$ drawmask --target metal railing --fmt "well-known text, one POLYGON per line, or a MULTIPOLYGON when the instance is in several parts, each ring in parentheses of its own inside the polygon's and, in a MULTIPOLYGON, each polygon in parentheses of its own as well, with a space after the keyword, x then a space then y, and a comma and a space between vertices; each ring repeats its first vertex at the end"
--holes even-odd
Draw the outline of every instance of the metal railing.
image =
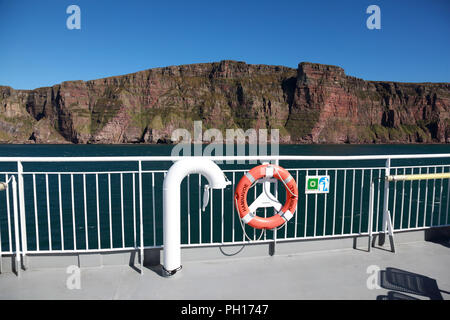
MULTIPOLYGON (((294 217, 281 228, 263 232, 242 224, 233 203, 234 189, 239 180, 254 164, 240 164, 231 169, 229 164, 222 165, 224 172, 233 185, 224 190, 211 191, 209 206, 204 213, 201 209, 202 186, 207 182, 199 175, 189 175, 182 183, 182 247, 231 245, 254 243, 268 243, 314 239, 367 236, 385 231, 384 212, 391 212, 393 231, 415 230, 449 225, 450 179, 438 179, 419 181, 401 181, 385 182, 388 174, 417 174, 450 172, 450 154, 416 155, 334 156, 327 156, 205 157, 217 161, 273 161, 286 168, 297 181, 299 192, 297 210, 294 217), (330 193, 322 194, 304 194, 306 175, 330 175, 330 193), (374 187, 372 203, 370 199, 370 186, 373 182, 374 187)), ((10 188, 0 193, 0 255, 13 254, 19 257, 39 253, 71 253, 134 250, 162 247, 162 182, 171 163, 184 157, 44 157, 0 158, 0 163, 11 168, 0 172, 0 181, 7 181, 11 178, 10 188)), ((281 200, 287 195, 282 184, 273 187, 281 200)), ((249 204, 263 188, 258 184, 248 196, 249 204)), ((271 216, 273 209, 260 209, 259 215, 271 216)))

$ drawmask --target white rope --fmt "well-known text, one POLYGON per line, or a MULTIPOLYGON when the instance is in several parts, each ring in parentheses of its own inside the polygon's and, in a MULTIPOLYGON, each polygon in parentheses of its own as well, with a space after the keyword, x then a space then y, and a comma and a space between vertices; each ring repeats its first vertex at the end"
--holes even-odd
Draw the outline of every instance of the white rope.
POLYGON ((286 183, 284 181, 279 173, 277 168, 275 167, 274 166, 275 171, 280 179, 280 180, 284 185, 286 190, 293 196, 297 198, 299 196, 295 194, 288 188, 288 187, 286 183))
MULTIPOLYGON (((245 230, 245 228, 242 222, 242 220, 240 216, 238 204, 237 199, 235 199, 236 205, 237 210, 236 211, 238 215, 239 220, 241 225, 242 230, 245 236, 248 240, 249 241, 253 241, 253 239, 250 239, 247 234, 245 230)), ((260 229, 262 230, 260 235, 258 239, 255 241, 259 241, 261 239, 263 234, 265 233, 265 229, 260 229)))

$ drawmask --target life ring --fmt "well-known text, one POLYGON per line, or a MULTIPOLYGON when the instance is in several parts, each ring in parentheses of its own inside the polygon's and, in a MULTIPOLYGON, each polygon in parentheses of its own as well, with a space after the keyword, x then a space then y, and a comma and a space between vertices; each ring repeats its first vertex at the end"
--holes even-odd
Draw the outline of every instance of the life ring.
POLYGON ((235 199, 235 205, 241 219, 250 226, 256 229, 273 229, 279 227, 292 218, 296 210, 298 198, 298 189, 295 180, 287 170, 279 166, 272 164, 263 164, 253 168, 241 178, 236 188, 234 199, 235 199), (272 177, 277 179, 283 183, 286 189, 286 202, 276 214, 267 218, 257 216, 255 212, 251 212, 247 203, 247 194, 250 187, 259 179, 272 177))

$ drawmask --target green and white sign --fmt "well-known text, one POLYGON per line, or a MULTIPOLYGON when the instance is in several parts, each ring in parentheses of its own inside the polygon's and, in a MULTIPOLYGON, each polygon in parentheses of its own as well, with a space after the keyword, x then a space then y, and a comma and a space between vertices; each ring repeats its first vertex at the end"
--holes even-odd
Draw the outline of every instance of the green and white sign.
POLYGON ((324 175, 322 176, 306 176, 305 192, 306 194, 329 193, 330 177, 329 175, 324 175))

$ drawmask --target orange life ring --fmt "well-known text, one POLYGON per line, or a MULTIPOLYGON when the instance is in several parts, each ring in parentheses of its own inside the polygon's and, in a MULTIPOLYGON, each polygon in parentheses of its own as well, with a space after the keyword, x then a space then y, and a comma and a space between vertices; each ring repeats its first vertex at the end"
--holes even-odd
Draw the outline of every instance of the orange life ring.
POLYGON ((280 226, 292 218, 296 209, 298 198, 298 189, 295 180, 287 170, 279 166, 272 164, 263 164, 253 168, 241 178, 236 188, 234 199, 235 199, 235 205, 241 219, 250 226, 256 229, 273 229, 280 226), (257 216, 254 212, 250 212, 247 202, 247 194, 249 189, 257 179, 274 177, 283 183, 286 189, 286 202, 279 212, 271 217, 265 218, 257 216))

